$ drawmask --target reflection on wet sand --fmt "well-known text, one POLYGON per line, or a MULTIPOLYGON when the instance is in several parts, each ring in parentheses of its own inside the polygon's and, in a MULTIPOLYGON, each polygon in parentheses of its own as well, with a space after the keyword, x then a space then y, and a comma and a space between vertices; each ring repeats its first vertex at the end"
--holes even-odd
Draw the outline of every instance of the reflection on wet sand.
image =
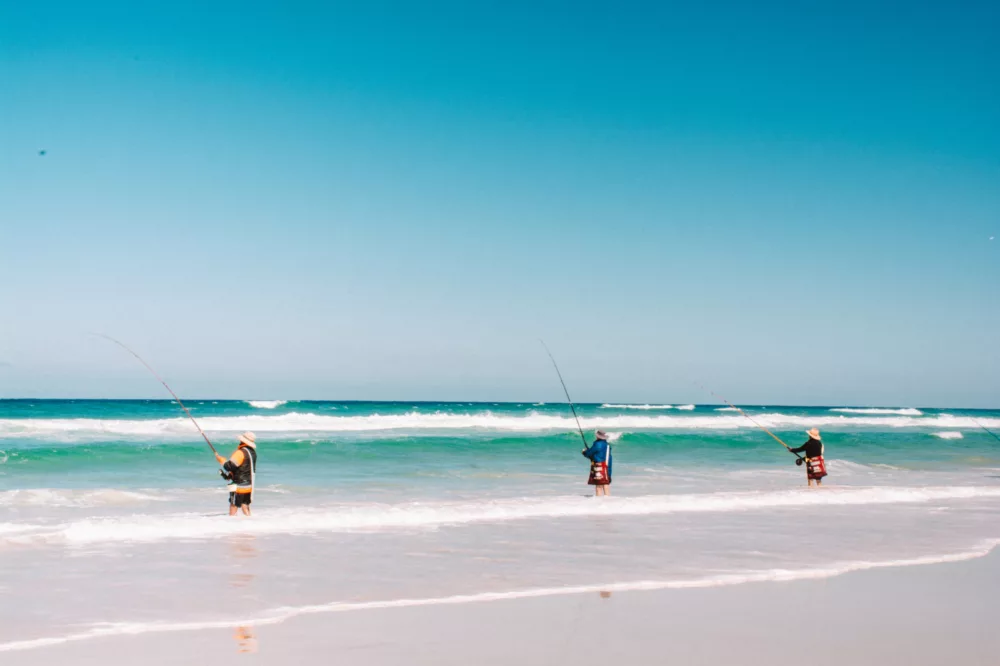
POLYGON ((256 653, 258 649, 258 642, 256 636, 252 627, 240 626, 235 629, 233 637, 237 644, 237 653, 245 654, 250 653, 256 653))
POLYGON ((256 577, 253 573, 235 573, 230 576, 230 585, 234 588, 242 588, 249 587, 256 577))
MULTIPOLYGON (((240 590, 236 597, 236 602, 249 601, 248 597, 253 597, 253 589, 257 576, 253 571, 247 571, 258 556, 258 552, 255 542, 257 538, 253 535, 235 535, 228 540, 230 558, 233 559, 229 581, 231 589, 240 590)), ((236 651, 240 654, 250 654, 258 652, 258 641, 253 626, 239 626, 234 629, 233 638, 236 643, 236 651)))

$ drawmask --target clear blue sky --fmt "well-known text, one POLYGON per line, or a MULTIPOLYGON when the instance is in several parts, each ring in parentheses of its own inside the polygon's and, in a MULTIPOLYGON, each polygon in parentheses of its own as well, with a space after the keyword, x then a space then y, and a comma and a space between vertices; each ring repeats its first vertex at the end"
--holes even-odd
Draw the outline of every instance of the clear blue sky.
POLYGON ((86 333, 102 331, 130 342, 186 396, 369 399, 558 399, 561 393, 536 338, 545 337, 580 400, 709 401, 691 382, 702 381, 739 402, 999 406, 1000 238, 1000 158, 1000 10, 995 2, 868 3, 404 2, 0 2, 0 396, 161 397, 162 391, 129 356, 86 333))

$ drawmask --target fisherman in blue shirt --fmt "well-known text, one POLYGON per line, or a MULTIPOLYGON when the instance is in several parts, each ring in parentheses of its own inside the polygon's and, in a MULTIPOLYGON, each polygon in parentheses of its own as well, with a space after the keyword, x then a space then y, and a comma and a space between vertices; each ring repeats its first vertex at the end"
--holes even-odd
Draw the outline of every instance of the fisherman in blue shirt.
POLYGON ((588 484, 595 486, 595 496, 609 496, 610 486, 612 479, 612 462, 611 447, 609 443, 607 434, 601 430, 597 430, 595 434, 595 441, 589 448, 582 450, 582 455, 591 461, 591 469, 588 484))

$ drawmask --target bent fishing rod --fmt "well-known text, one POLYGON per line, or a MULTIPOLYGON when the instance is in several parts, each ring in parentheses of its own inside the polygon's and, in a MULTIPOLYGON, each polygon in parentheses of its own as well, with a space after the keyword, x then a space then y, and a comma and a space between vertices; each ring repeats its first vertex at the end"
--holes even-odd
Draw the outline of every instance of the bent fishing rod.
POLYGON ((551 352, 543 340, 539 339, 539 341, 545 350, 551 361, 559 379, 572 412, 577 425, 580 436, 585 450, 589 447, 573 402, 571 398, 558 366, 551 352))
POLYGON ((804 459, 792 450, 785 442, 772 432, 754 419, 742 409, 738 407, 723 397, 717 394, 701 384, 696 384, 719 400, 720 400, 737 411, 755 425, 766 433, 783 446, 796 457, 799 462, 796 464, 800 464, 804 459))
POLYGON ((149 371, 167 390, 194 424, 197 429, 215 455, 219 455, 217 451, 199 424, 179 397, 149 364, 138 354, 122 342, 105 334, 95 333, 94 335, 101 337, 119 346, 136 358, 141 363, 146 367, 149 371))

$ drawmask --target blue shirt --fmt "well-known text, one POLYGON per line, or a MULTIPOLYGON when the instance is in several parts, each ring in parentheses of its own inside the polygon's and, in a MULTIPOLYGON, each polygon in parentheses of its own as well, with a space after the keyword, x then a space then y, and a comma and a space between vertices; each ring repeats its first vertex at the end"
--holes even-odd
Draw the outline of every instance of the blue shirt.
POLYGON ((586 450, 581 453, 592 461, 598 463, 607 462, 608 466, 608 474, 609 480, 612 476, 612 463, 611 448, 609 444, 606 440, 598 439, 586 450))

